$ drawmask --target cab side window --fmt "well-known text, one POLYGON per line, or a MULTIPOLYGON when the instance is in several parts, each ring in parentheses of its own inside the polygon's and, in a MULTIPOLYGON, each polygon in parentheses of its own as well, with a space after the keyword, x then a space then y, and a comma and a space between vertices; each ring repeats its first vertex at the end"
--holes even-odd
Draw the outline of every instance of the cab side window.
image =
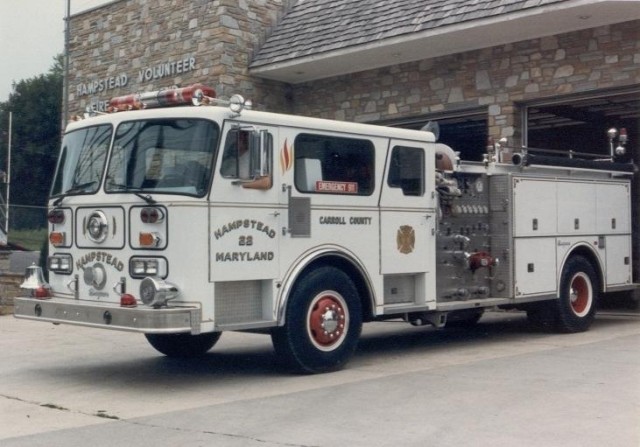
POLYGON ((388 183, 389 187, 397 188, 401 188, 404 195, 409 196, 420 196, 424 195, 425 189, 425 174, 424 170, 425 160, 425 154, 423 149, 403 146, 395 146, 392 151, 389 170, 388 183))
POLYGON ((259 130, 252 126, 246 127, 234 127, 227 133, 224 144, 222 154, 222 162, 220 170, 222 177, 230 179, 239 179, 245 181, 253 180, 271 175, 272 169, 273 135, 266 130, 259 130))
POLYGON ((295 161, 294 168, 295 186, 299 192, 313 193, 362 195, 367 196, 373 193, 375 185, 374 145, 370 140, 310 134, 299 134, 294 141, 295 161))
POLYGON ((251 136, 250 132, 238 128, 228 131, 224 146, 222 166, 221 167, 221 175, 226 178, 248 178, 251 170, 251 162, 249 150, 249 140, 251 136))

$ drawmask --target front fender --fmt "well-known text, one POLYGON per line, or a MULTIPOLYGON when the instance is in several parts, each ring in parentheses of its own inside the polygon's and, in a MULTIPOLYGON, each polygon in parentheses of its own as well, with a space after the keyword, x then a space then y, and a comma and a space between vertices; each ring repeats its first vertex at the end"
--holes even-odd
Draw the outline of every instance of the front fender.
MULTIPOLYGON (((323 265, 326 263, 330 265, 341 264, 345 267, 346 272, 356 283, 362 285, 358 289, 362 292, 363 288, 368 296, 359 298, 369 300, 369 309, 375 308, 375 297, 374 290, 371 279, 368 274, 363 262, 352 252, 341 247, 333 245, 326 245, 315 247, 299 256, 292 264, 283 277, 277 299, 276 316, 279 327, 284 325, 287 303, 296 282, 303 277, 306 272, 318 265, 323 265), (359 275, 355 279, 353 275, 359 275)), ((365 303, 363 300, 363 309, 365 303)))

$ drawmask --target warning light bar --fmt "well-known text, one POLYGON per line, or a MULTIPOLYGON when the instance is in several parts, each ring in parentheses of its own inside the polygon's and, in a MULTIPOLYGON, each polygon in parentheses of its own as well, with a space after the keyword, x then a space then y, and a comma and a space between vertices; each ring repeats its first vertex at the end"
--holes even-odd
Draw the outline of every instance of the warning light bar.
POLYGON ((195 84, 188 87, 133 94, 122 96, 112 98, 109 102, 108 110, 110 113, 122 111, 161 107, 177 106, 182 105, 195 105, 206 104, 216 97, 216 93, 214 89, 200 84, 195 84))

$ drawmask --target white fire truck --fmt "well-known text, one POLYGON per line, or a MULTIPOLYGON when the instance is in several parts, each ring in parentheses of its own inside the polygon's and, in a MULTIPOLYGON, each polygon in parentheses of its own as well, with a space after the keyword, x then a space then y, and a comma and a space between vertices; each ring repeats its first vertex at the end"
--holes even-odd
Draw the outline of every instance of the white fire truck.
POLYGON ((14 300, 17 318, 143 333, 154 348, 167 356, 199 356, 209 351, 224 331, 252 331, 270 334, 277 354, 295 371, 322 372, 340 369, 355 351, 363 322, 402 319, 415 325, 474 324, 487 308, 523 309, 533 323, 565 332, 585 331, 591 326, 600 294, 633 288, 631 241, 631 180, 634 165, 616 159, 624 150, 627 135, 610 131, 611 153, 608 159, 580 158, 574 153, 553 154, 511 150, 497 143, 489 146, 483 162, 465 162, 428 132, 251 111, 248 102, 238 95, 225 102, 216 100, 214 90, 199 86, 112 98, 108 113, 68 124, 49 201, 49 283, 36 265, 30 268, 23 284, 24 296, 14 300))

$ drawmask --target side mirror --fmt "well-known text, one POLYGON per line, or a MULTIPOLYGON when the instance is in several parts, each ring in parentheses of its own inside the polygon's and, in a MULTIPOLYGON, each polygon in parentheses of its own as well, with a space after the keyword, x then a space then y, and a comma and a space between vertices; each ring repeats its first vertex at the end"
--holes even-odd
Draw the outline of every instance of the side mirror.
POLYGON ((272 151, 273 144, 272 137, 267 130, 251 129, 253 130, 247 131, 249 156, 249 164, 248 175, 245 177, 241 177, 234 183, 242 185, 245 189, 270 189, 272 185, 272 151))
POLYGON ((267 130, 252 131, 250 147, 252 164, 251 163, 253 177, 262 177, 270 175, 272 144, 272 140, 270 135, 267 130))

